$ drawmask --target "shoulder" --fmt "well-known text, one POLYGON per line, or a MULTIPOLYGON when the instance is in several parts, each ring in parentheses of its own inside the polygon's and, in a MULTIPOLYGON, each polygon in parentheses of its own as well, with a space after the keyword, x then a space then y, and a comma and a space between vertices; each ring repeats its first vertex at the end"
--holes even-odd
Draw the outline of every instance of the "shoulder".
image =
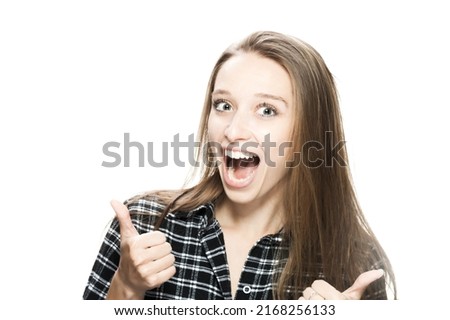
POLYGON ((143 195, 138 195, 126 200, 124 203, 127 207, 131 215, 135 214, 150 215, 154 215, 159 216, 164 210, 167 204, 155 194, 145 194, 143 195))
POLYGON ((169 229, 171 224, 184 225, 182 224, 190 225, 193 223, 207 224, 214 217, 214 207, 213 203, 209 202, 190 209, 182 210, 184 209, 167 210, 170 205, 170 197, 167 196, 167 192, 153 192, 135 196, 125 201, 124 203, 129 210, 132 222, 140 233, 148 232, 154 229, 155 224, 161 219, 163 219, 162 225, 169 229))
MULTIPOLYGON (((133 224, 137 230, 140 234, 152 231, 157 220, 163 213, 167 205, 155 194, 148 193, 134 196, 124 201, 124 205, 128 208, 130 215, 131 220, 133 224)), ((112 228, 119 228, 119 224, 116 218, 114 218, 112 224, 112 228)))

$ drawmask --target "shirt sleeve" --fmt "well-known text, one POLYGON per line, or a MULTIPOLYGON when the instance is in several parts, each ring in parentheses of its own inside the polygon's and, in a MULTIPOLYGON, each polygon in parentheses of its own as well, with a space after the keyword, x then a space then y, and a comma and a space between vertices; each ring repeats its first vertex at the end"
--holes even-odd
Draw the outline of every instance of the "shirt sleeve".
POLYGON ((83 299, 88 300, 102 300, 106 298, 110 285, 111 280, 118 267, 120 258, 120 237, 119 224, 117 219, 114 219, 111 223, 103 241, 89 277, 88 282, 83 295, 83 299))
MULTIPOLYGON (((118 220, 114 217, 108 229, 95 261, 83 295, 83 299, 88 300, 102 300, 106 298, 112 279, 119 265, 120 257, 120 228, 118 220)), ((130 212, 132 222, 139 234, 142 234, 154 230, 154 224, 158 218, 164 207, 155 200, 156 198, 150 199, 138 199, 134 201, 126 201, 125 204, 130 212)))

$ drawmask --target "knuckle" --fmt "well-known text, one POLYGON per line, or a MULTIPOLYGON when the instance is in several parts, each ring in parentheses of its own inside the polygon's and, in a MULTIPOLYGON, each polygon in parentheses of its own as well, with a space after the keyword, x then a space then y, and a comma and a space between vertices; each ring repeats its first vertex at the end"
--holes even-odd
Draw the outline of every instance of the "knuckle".
POLYGON ((176 267, 175 266, 171 266, 170 269, 170 277, 171 277, 176 274, 176 267))
POLYGON ((136 271, 138 275, 142 277, 143 276, 146 274, 147 270, 146 266, 144 265, 138 265, 140 266, 136 266, 136 271))
POLYGON ((157 274, 151 274, 147 279, 147 283, 150 288, 154 288, 159 286, 160 285, 159 280, 159 275, 157 274))
POLYGON ((154 231, 151 235, 154 240, 158 240, 157 241, 162 243, 166 241, 166 236, 160 231, 154 231))
POLYGON ((166 248, 170 253, 172 251, 172 247, 170 243, 166 242, 165 243, 166 248))
POLYGON ((140 264, 140 259, 138 255, 133 252, 130 252, 129 259, 130 263, 135 266, 141 265, 140 264))

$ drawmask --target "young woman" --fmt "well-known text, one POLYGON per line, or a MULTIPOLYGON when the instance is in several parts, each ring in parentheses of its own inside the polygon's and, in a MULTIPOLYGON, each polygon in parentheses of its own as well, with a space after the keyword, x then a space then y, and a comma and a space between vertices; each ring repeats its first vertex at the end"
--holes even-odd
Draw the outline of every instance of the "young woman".
POLYGON ((360 299, 386 299, 389 289, 396 298, 395 279, 389 260, 364 218, 355 195, 347 162, 343 131, 334 79, 319 54, 309 45, 293 37, 273 32, 256 32, 225 51, 216 63, 209 81, 199 132, 202 147, 206 145, 207 153, 197 152, 198 160, 203 163, 200 181, 194 187, 178 191, 160 191, 137 196, 123 204, 113 201, 116 218, 111 225, 96 260, 84 294, 85 299, 360 299))

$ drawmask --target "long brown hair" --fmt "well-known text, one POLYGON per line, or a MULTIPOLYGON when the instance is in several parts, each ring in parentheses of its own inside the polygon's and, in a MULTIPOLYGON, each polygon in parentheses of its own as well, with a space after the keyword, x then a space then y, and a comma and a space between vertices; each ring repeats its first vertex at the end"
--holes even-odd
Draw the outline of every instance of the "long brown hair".
MULTIPOLYGON (((385 271, 386 283, 390 286, 395 299, 396 291, 395 280, 391 265, 386 255, 366 221, 356 197, 348 165, 345 144, 337 150, 333 147, 338 143, 345 141, 337 93, 333 77, 322 58, 310 45, 296 38, 273 32, 255 32, 239 43, 228 48, 220 57, 215 65, 209 80, 198 135, 201 147, 207 143, 207 127, 211 106, 211 95, 213 91, 216 77, 223 64, 236 54, 250 52, 275 61, 287 71, 293 84, 294 110, 295 122, 292 139, 295 157, 287 175, 287 191, 283 198, 285 224, 283 232, 285 244, 289 247, 289 256, 285 258, 274 280, 274 297, 280 299, 300 297, 303 289, 317 278, 323 278, 342 292, 356 279, 358 275, 372 267, 382 267, 385 271), (302 152, 312 141, 316 143, 313 154, 302 152), (324 147, 317 149, 317 143, 324 147), (285 288, 291 288, 289 295, 285 288), (382 265, 373 265, 380 261, 382 265)), ((165 211, 158 220, 157 228, 169 211, 189 211, 203 204, 223 197, 224 192, 218 170, 200 148, 197 151, 197 160, 202 165, 199 169, 200 180, 195 186, 179 191, 159 191, 150 194, 166 205, 165 211)), ((365 295, 380 289, 370 285, 365 295)))

